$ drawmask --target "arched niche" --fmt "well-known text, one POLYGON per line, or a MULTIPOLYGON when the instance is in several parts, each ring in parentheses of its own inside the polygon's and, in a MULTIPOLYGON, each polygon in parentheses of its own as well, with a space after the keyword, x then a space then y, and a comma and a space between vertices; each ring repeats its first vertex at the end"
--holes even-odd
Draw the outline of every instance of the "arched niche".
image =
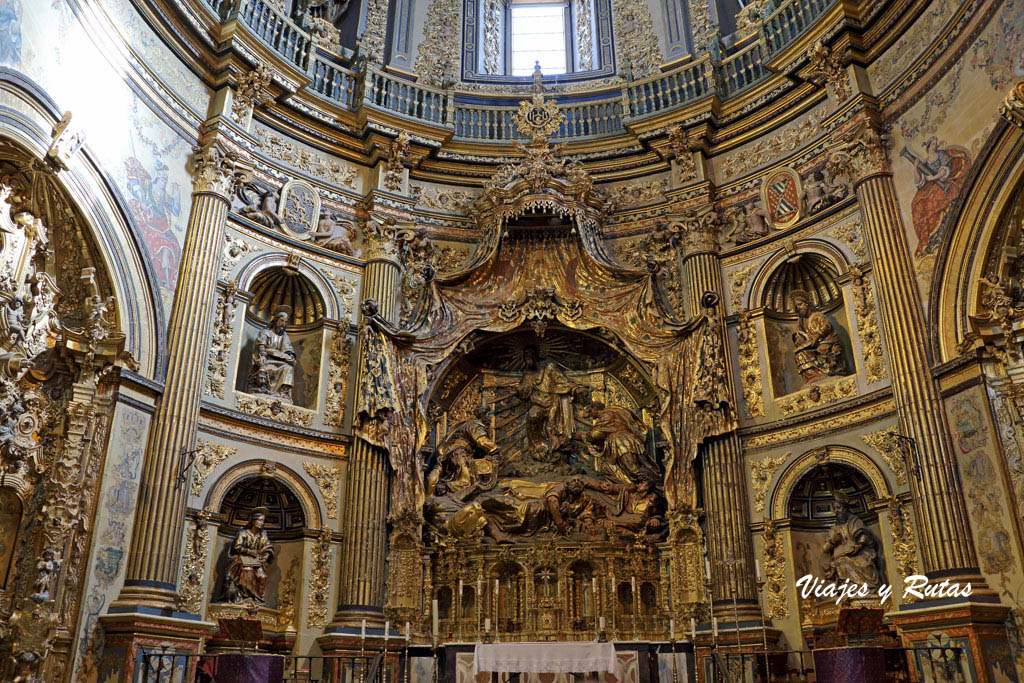
POLYGON ((244 393, 266 395, 256 388, 260 382, 252 373, 254 352, 260 333, 273 325, 272 321, 277 311, 285 310, 289 317, 285 329, 295 357, 292 373, 292 389, 288 394, 291 404, 310 409, 317 409, 320 393, 321 363, 329 313, 336 315, 332 298, 326 297, 314 278, 295 264, 275 265, 264 263, 261 269, 247 269, 243 272, 246 290, 252 295, 246 309, 239 347, 240 351, 235 380, 235 390, 244 393))
POLYGON ((856 365, 853 355, 852 329, 840 277, 846 264, 821 251, 798 251, 774 262, 756 288, 762 313, 772 392, 773 397, 781 397, 807 388, 816 383, 829 382, 855 373, 856 365))
POLYGON ((262 508, 266 509, 264 528, 275 551, 272 563, 268 566, 263 608, 275 611, 279 605, 282 572, 298 557, 300 562, 304 556, 304 538, 310 534, 310 521, 319 523, 319 519, 309 520, 306 511, 310 503, 308 492, 294 486, 293 477, 277 476, 277 468, 270 472, 263 468, 260 472, 243 474, 218 483, 211 494, 217 521, 213 550, 214 562, 210 598, 211 604, 222 604, 231 602, 226 590, 225 578, 231 559, 229 551, 239 531, 249 523, 254 510, 262 508))

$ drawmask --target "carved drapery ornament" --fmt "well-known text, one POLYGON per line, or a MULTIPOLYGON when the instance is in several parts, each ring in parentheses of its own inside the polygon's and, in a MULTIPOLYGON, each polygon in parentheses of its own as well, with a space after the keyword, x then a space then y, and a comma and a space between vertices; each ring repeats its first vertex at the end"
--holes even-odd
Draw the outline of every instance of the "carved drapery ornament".
POLYGON ((1024 129, 1024 80, 1016 83, 999 107, 999 112, 1001 116, 1012 124, 1024 129))
POLYGON ((194 149, 192 181, 193 180, 193 193, 214 193, 229 202, 241 185, 250 179, 253 166, 251 161, 245 158, 237 151, 228 148, 218 138, 194 149))
POLYGON ((825 169, 834 177, 845 176, 857 183, 873 175, 891 173, 889 154, 892 139, 887 132, 879 129, 878 125, 868 121, 861 121, 854 129, 845 134, 833 148, 825 169))
POLYGON ((342 472, 341 468, 331 467, 322 464, 303 461, 303 468, 315 481, 325 502, 327 518, 336 519, 338 514, 338 505, 340 482, 342 472))
POLYGON ((765 564, 767 602, 766 607, 767 617, 774 619, 782 619, 788 616, 789 612, 786 602, 785 558, 784 553, 782 535, 775 520, 765 519, 762 536, 765 564))
POLYGON ((192 614, 199 614, 203 603, 203 596, 206 586, 205 573, 207 556, 209 549, 209 531, 207 523, 211 515, 208 510, 202 510, 195 516, 189 535, 186 547, 186 552, 181 571, 181 584, 177 601, 178 608, 185 612, 192 614))
POLYGON ((266 105, 274 99, 267 90, 272 80, 272 74, 269 68, 264 64, 258 64, 256 68, 243 76, 239 81, 232 99, 232 118, 241 125, 247 125, 255 107, 266 105))
POLYGON ((307 622, 309 626, 317 628, 325 626, 327 622, 327 610, 330 587, 330 575, 332 555, 331 531, 325 528, 321 530, 313 547, 312 554, 312 568, 310 576, 309 604, 307 622))

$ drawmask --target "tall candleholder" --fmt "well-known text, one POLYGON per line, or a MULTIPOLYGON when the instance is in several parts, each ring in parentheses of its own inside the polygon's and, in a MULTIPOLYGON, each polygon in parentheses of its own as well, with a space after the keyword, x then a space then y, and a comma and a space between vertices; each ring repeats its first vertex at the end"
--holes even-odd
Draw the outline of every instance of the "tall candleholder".
POLYGON ((771 659, 767 646, 767 633, 766 620, 763 605, 763 590, 766 583, 764 579, 758 578, 756 582, 759 597, 758 602, 761 615, 761 624, 763 647, 766 660, 766 673, 768 682, 772 680, 771 659))
POLYGON ((673 636, 670 640, 671 653, 670 654, 672 662, 672 669, 673 683, 679 683, 678 678, 678 665, 676 651, 676 641, 673 636))
POLYGON ((365 683, 365 635, 362 635, 360 639, 359 675, 359 683, 365 683))

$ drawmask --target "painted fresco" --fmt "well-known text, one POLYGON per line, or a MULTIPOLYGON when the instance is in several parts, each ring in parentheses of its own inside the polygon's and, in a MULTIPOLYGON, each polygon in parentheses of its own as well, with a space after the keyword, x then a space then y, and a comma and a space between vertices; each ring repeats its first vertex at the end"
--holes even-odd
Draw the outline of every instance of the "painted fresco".
POLYGON ((1024 73, 1024 0, 1008 0, 998 11, 976 41, 936 84, 918 102, 895 121, 893 127, 893 172, 918 281, 923 297, 927 299, 939 249, 948 226, 951 211, 963 190, 972 166, 998 120, 998 107, 1013 80, 1024 73))
POLYGON ((880 93, 912 64, 939 34, 961 4, 953 0, 937 0, 932 2, 915 22, 883 55, 869 66, 867 70, 873 87, 880 93))
POLYGON ((122 585, 125 561, 129 548, 134 512, 137 500, 140 473, 149 420, 149 416, 133 408, 118 404, 111 432, 95 526, 95 534, 92 546, 80 617, 81 626, 74 665, 74 680, 86 682, 96 681, 103 647, 102 630, 97 628, 99 617, 116 597, 122 585))

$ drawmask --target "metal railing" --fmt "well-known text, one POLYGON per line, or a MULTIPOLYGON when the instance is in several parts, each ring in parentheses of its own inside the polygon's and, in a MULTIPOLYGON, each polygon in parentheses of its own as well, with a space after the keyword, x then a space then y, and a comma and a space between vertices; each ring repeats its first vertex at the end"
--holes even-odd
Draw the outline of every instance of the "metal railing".
MULTIPOLYGON (((382 654, 368 654, 363 657, 325 655, 317 656, 269 655, 282 660, 280 664, 284 683, 383 683, 396 680, 396 671, 384 672, 382 654)), ((224 656, 215 654, 205 655, 168 652, 144 652, 140 656, 139 677, 135 679, 141 683, 213 683, 218 680, 218 675, 236 672, 236 665, 224 656)))
MULTIPOLYGON (((811 650, 769 651, 734 652, 720 651, 711 656, 711 680, 729 683, 810 683, 818 680, 821 658, 831 652, 838 652, 846 648, 811 650)), ((966 683, 965 667, 967 660, 962 648, 946 646, 905 648, 897 647, 866 647, 867 652, 880 654, 881 671, 876 671, 877 676, 870 679, 892 683, 966 683)))

